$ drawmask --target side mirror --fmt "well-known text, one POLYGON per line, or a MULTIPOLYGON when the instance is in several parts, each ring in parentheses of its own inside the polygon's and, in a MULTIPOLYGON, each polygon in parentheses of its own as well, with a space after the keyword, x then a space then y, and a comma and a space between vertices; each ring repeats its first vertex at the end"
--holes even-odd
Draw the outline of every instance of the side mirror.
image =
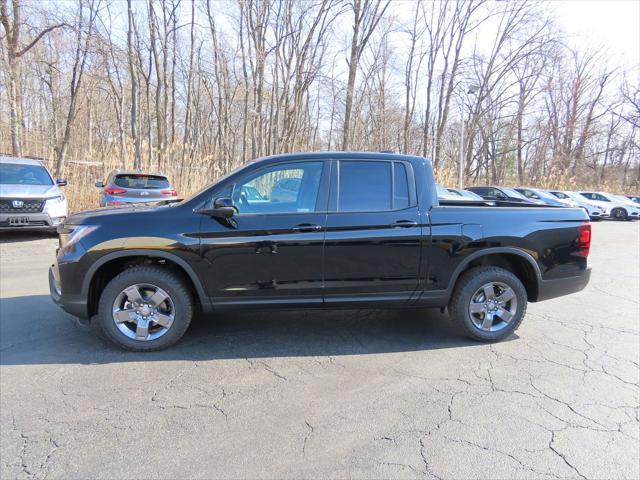
POLYGON ((67 180, 63 178, 60 178, 56 180, 56 185, 61 186, 66 186, 67 184, 67 180))
POLYGON ((198 212, 206 215, 217 218, 225 218, 227 219, 233 217, 236 212, 236 208, 233 204, 233 200, 228 197, 221 197, 214 200, 213 208, 199 210, 201 211, 198 212))
POLYGON ((99 188, 103 188, 104 186, 104 182, 102 181, 96 181, 95 184, 96 187, 99 188))

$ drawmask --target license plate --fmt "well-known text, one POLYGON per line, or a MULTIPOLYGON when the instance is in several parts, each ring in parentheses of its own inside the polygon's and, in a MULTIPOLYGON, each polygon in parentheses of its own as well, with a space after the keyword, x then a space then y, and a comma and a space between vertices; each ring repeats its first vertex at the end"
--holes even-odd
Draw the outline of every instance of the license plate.
POLYGON ((28 217, 10 217, 9 220, 9 225, 28 225, 29 223, 28 217))

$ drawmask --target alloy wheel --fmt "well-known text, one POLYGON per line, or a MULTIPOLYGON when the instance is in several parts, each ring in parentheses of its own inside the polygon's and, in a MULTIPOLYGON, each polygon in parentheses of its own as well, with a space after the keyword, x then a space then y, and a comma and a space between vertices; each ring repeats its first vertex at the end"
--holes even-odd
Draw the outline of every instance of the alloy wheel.
POLYGON ((140 341, 150 341, 159 338, 168 332, 175 318, 175 309, 174 304, 169 294, 162 289, 152 284, 134 284, 121 291, 117 296, 113 304, 112 317, 119 331, 128 337, 140 341))
POLYGON ((480 287, 471 298, 468 311, 472 321, 476 327, 484 331, 493 332, 499 331, 507 327, 515 316, 517 312, 517 296, 513 289, 506 284, 501 282, 490 282, 480 287))

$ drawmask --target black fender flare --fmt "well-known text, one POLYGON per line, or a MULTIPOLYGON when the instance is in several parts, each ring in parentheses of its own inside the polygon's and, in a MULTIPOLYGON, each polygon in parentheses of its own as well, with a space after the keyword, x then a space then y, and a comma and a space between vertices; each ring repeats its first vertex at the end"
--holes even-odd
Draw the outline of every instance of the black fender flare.
POLYGON ((89 299, 89 289, 94 276, 98 269, 110 261, 117 259, 129 257, 144 256, 162 258, 176 263, 187 275, 195 286, 196 292, 203 310, 208 311, 211 309, 211 304, 200 279, 194 270, 187 262, 176 255, 165 251, 152 249, 131 249, 129 250, 117 251, 104 255, 94 262, 88 270, 83 280, 81 293, 81 297, 85 299, 89 299))
POLYGON ((447 294, 450 296, 456 284, 459 277, 463 271, 467 269, 470 263, 479 258, 494 254, 507 254, 516 255, 526 260, 533 270, 535 274, 538 288, 542 279, 542 274, 539 265, 533 256, 529 253, 521 249, 514 247, 490 247, 473 253, 467 257, 457 266, 452 275, 447 288, 447 294))

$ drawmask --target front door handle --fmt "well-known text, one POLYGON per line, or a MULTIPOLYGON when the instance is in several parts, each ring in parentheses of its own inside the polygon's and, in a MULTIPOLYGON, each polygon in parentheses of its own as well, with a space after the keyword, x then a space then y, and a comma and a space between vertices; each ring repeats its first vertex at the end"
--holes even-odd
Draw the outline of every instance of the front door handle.
POLYGON ((407 228, 414 227, 418 225, 418 221, 404 220, 399 220, 391 224, 392 227, 397 228, 407 228))
POLYGON ((306 224, 299 224, 291 229, 295 232, 313 232, 320 231, 322 227, 318 225, 314 224, 310 224, 304 223, 306 224))

